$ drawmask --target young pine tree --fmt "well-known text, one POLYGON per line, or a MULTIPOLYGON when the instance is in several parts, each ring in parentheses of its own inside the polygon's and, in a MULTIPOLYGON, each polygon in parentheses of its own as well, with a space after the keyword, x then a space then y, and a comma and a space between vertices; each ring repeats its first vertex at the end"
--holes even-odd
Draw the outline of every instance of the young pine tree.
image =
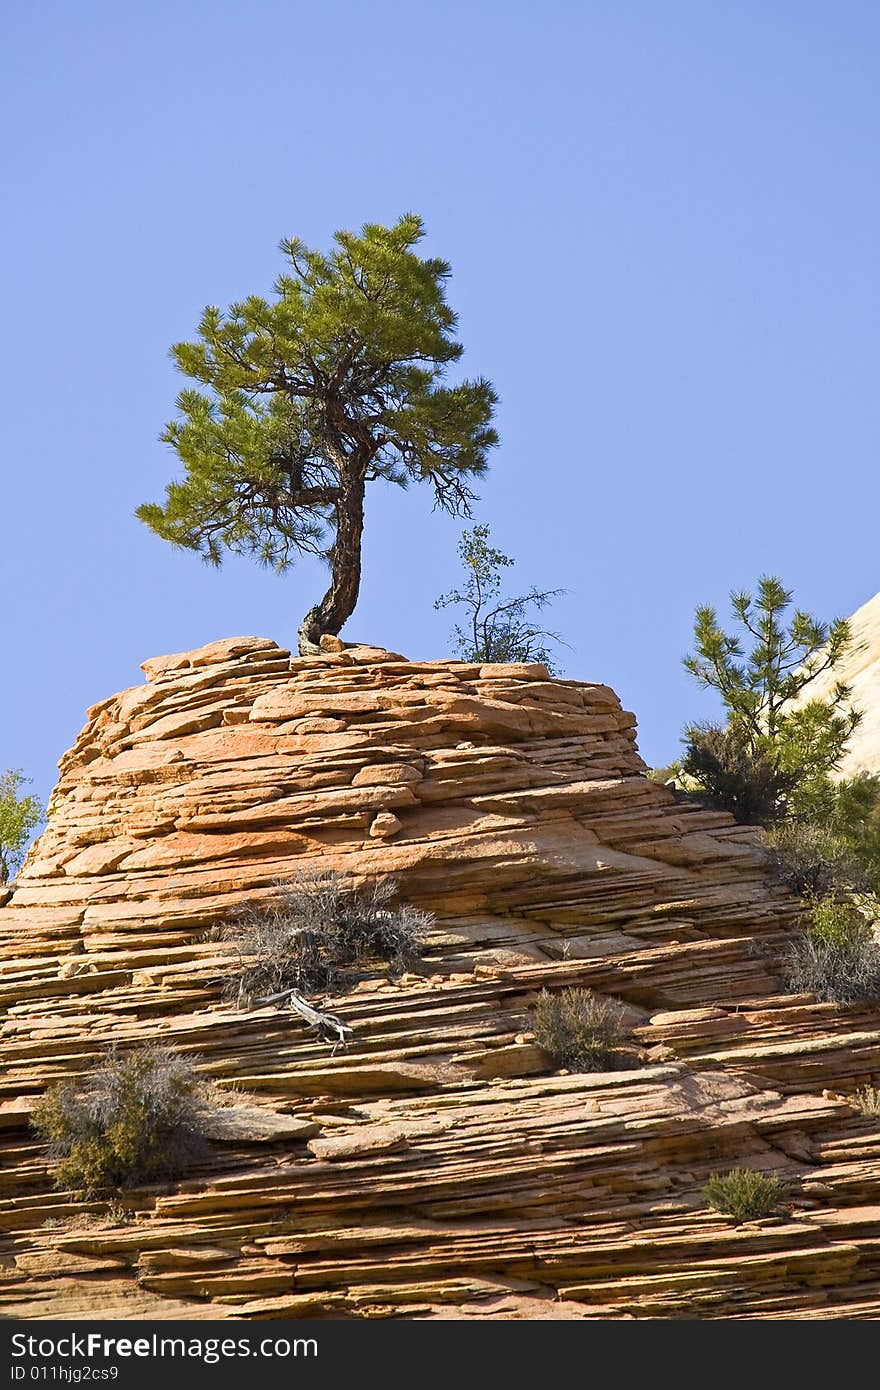
POLYGON ((799 608, 789 614, 794 595, 774 576, 761 577, 756 595, 734 591, 730 600, 738 631, 725 632, 711 606, 697 608, 694 622, 695 652, 684 659, 684 666, 700 684, 719 693, 727 714, 727 727, 693 726, 685 731, 687 747, 681 767, 704 787, 711 799, 743 821, 770 823, 810 799, 839 764, 862 714, 849 705, 850 689, 838 681, 825 701, 809 699, 809 686, 823 672, 837 668, 852 644, 850 624, 840 618, 826 624, 799 608))
POLYGON ((447 262, 415 253, 424 232, 420 218, 407 214, 391 226, 366 225, 359 234, 341 230, 329 255, 310 249, 297 239, 281 242, 288 265, 275 284, 273 299, 252 295, 223 311, 210 305, 202 314, 197 342, 177 343, 172 352, 180 370, 198 384, 181 392, 178 416, 162 433, 184 466, 183 478, 168 485, 164 503, 140 506, 137 515, 161 537, 219 564, 224 551, 252 554, 281 573, 301 554, 317 554, 329 564, 330 587, 299 625, 300 651, 314 652, 324 634, 337 634, 354 610, 359 595, 365 495, 368 484, 423 482, 432 486, 436 505, 455 514, 469 515, 470 480, 482 474, 497 437, 491 423, 497 395, 484 378, 445 385, 444 372, 464 351, 455 338, 456 316, 446 301, 447 262))

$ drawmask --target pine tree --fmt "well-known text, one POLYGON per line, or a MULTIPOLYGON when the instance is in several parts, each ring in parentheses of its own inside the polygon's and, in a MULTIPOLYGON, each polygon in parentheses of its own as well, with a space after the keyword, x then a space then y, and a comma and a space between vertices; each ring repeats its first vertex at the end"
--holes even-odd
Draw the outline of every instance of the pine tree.
POLYGON ((839 666, 852 644, 851 627, 845 618, 824 623, 802 609, 795 609, 787 623, 785 618, 794 596, 776 576, 761 576, 756 596, 737 590, 730 595, 732 615, 742 631, 729 634, 720 627, 715 609, 708 605, 697 607, 694 623, 696 652, 683 660, 686 670, 703 686, 718 691, 731 718, 742 725, 755 745, 767 739, 774 742, 802 733, 811 746, 823 741, 822 757, 832 767, 841 754, 860 717, 846 707, 850 691, 838 681, 826 703, 818 705, 835 717, 830 724, 820 717, 816 726, 817 702, 802 703, 800 696, 818 676, 839 666), (746 657, 743 644, 750 641, 751 649, 746 657))
POLYGON ((354 610, 359 595, 365 493, 368 483, 424 481, 434 489, 435 505, 454 514, 469 515, 470 480, 486 471, 488 450, 498 442, 491 420, 497 397, 484 378, 445 385, 445 371, 464 351, 455 339, 456 317, 444 294, 451 268, 443 260, 419 257, 414 249, 425 233, 420 218, 409 213, 390 226, 366 225, 359 234, 340 230, 327 256, 294 239, 280 244, 289 266, 276 282, 272 300, 253 295, 222 310, 210 305, 202 314, 196 342, 179 343, 171 350, 179 369, 200 385, 183 390, 178 399, 179 416, 162 433, 184 466, 184 477, 168 485, 164 505, 144 504, 136 514, 161 537, 219 565, 224 551, 250 555, 283 573, 300 554, 316 554, 328 562, 332 580, 322 599, 308 611, 299 628, 300 652, 315 652, 324 634, 337 634, 354 610))
POLYGON ((851 625, 841 618, 827 623, 796 607, 789 615, 794 595, 774 576, 762 576, 754 596, 745 591, 731 593, 732 616, 740 630, 726 633, 710 605, 697 608, 694 623, 695 652, 684 659, 684 667, 701 685, 719 693, 727 713, 727 726, 693 725, 685 730, 686 750, 681 769, 706 790, 715 804, 730 811, 741 821, 769 824, 810 805, 838 766, 863 715, 849 704, 851 690, 838 680, 823 701, 810 697, 810 687, 821 674, 837 669, 852 647, 851 625))

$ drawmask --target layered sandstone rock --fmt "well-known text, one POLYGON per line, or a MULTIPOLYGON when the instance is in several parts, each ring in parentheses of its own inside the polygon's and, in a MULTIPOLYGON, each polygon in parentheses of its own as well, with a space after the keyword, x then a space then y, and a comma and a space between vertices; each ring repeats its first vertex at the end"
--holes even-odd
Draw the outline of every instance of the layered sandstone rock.
POLYGON ((879 1130, 843 1098, 880 1076, 880 1021, 875 1010, 840 1010, 781 993, 773 962, 798 907, 767 884, 757 836, 645 779, 633 721, 607 686, 550 680, 542 667, 415 663, 371 647, 294 660, 270 641, 244 638, 145 663, 147 682, 97 705, 62 766, 48 825, 0 914, 1 1067, 0 1307, 23 1316, 89 1317, 99 1303, 106 1316, 867 1317, 880 1313, 879 1130), (328 1004, 355 1032, 351 1043, 335 1050, 287 1012, 237 1011, 222 999, 230 956, 209 930, 242 901, 272 894, 274 883, 308 867, 334 867, 359 882, 390 873, 407 899, 437 914, 421 970, 396 980, 377 970, 328 1004), (230 1093, 208 1159, 182 1183, 126 1197, 127 1215, 55 1190, 26 1116, 46 1083, 81 1073, 112 1041, 126 1046, 157 1037, 174 1043, 230 1093), (582 984, 625 1002, 642 1065, 602 1075, 560 1074, 529 1032, 529 1012, 539 989, 582 984), (710 1171, 746 1164, 777 1172, 794 1184, 790 1214, 737 1228, 706 1209, 701 1193, 710 1171))

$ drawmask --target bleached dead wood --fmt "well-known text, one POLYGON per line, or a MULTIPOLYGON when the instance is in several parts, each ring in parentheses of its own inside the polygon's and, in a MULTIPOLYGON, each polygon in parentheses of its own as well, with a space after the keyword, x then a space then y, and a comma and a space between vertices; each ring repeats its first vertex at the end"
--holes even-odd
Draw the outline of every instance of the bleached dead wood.
POLYGON ((314 1007, 294 987, 281 992, 252 1001, 252 1006, 257 1008, 284 1002, 308 1023, 317 1029, 322 1036, 336 1036, 336 1046, 346 1043, 353 1036, 353 1029, 335 1015, 314 1007))

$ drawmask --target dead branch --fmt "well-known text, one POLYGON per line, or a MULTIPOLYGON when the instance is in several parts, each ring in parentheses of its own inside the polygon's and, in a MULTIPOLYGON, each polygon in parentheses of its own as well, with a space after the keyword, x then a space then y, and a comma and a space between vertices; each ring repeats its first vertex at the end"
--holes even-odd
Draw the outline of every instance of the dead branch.
POLYGON ((322 1036, 336 1036, 336 1045, 344 1044, 353 1036, 353 1029, 335 1015, 315 1008, 294 987, 275 994, 251 1001, 253 1007, 262 1007, 276 1004, 286 1000, 289 1007, 299 1015, 311 1026, 315 1027, 322 1036))

